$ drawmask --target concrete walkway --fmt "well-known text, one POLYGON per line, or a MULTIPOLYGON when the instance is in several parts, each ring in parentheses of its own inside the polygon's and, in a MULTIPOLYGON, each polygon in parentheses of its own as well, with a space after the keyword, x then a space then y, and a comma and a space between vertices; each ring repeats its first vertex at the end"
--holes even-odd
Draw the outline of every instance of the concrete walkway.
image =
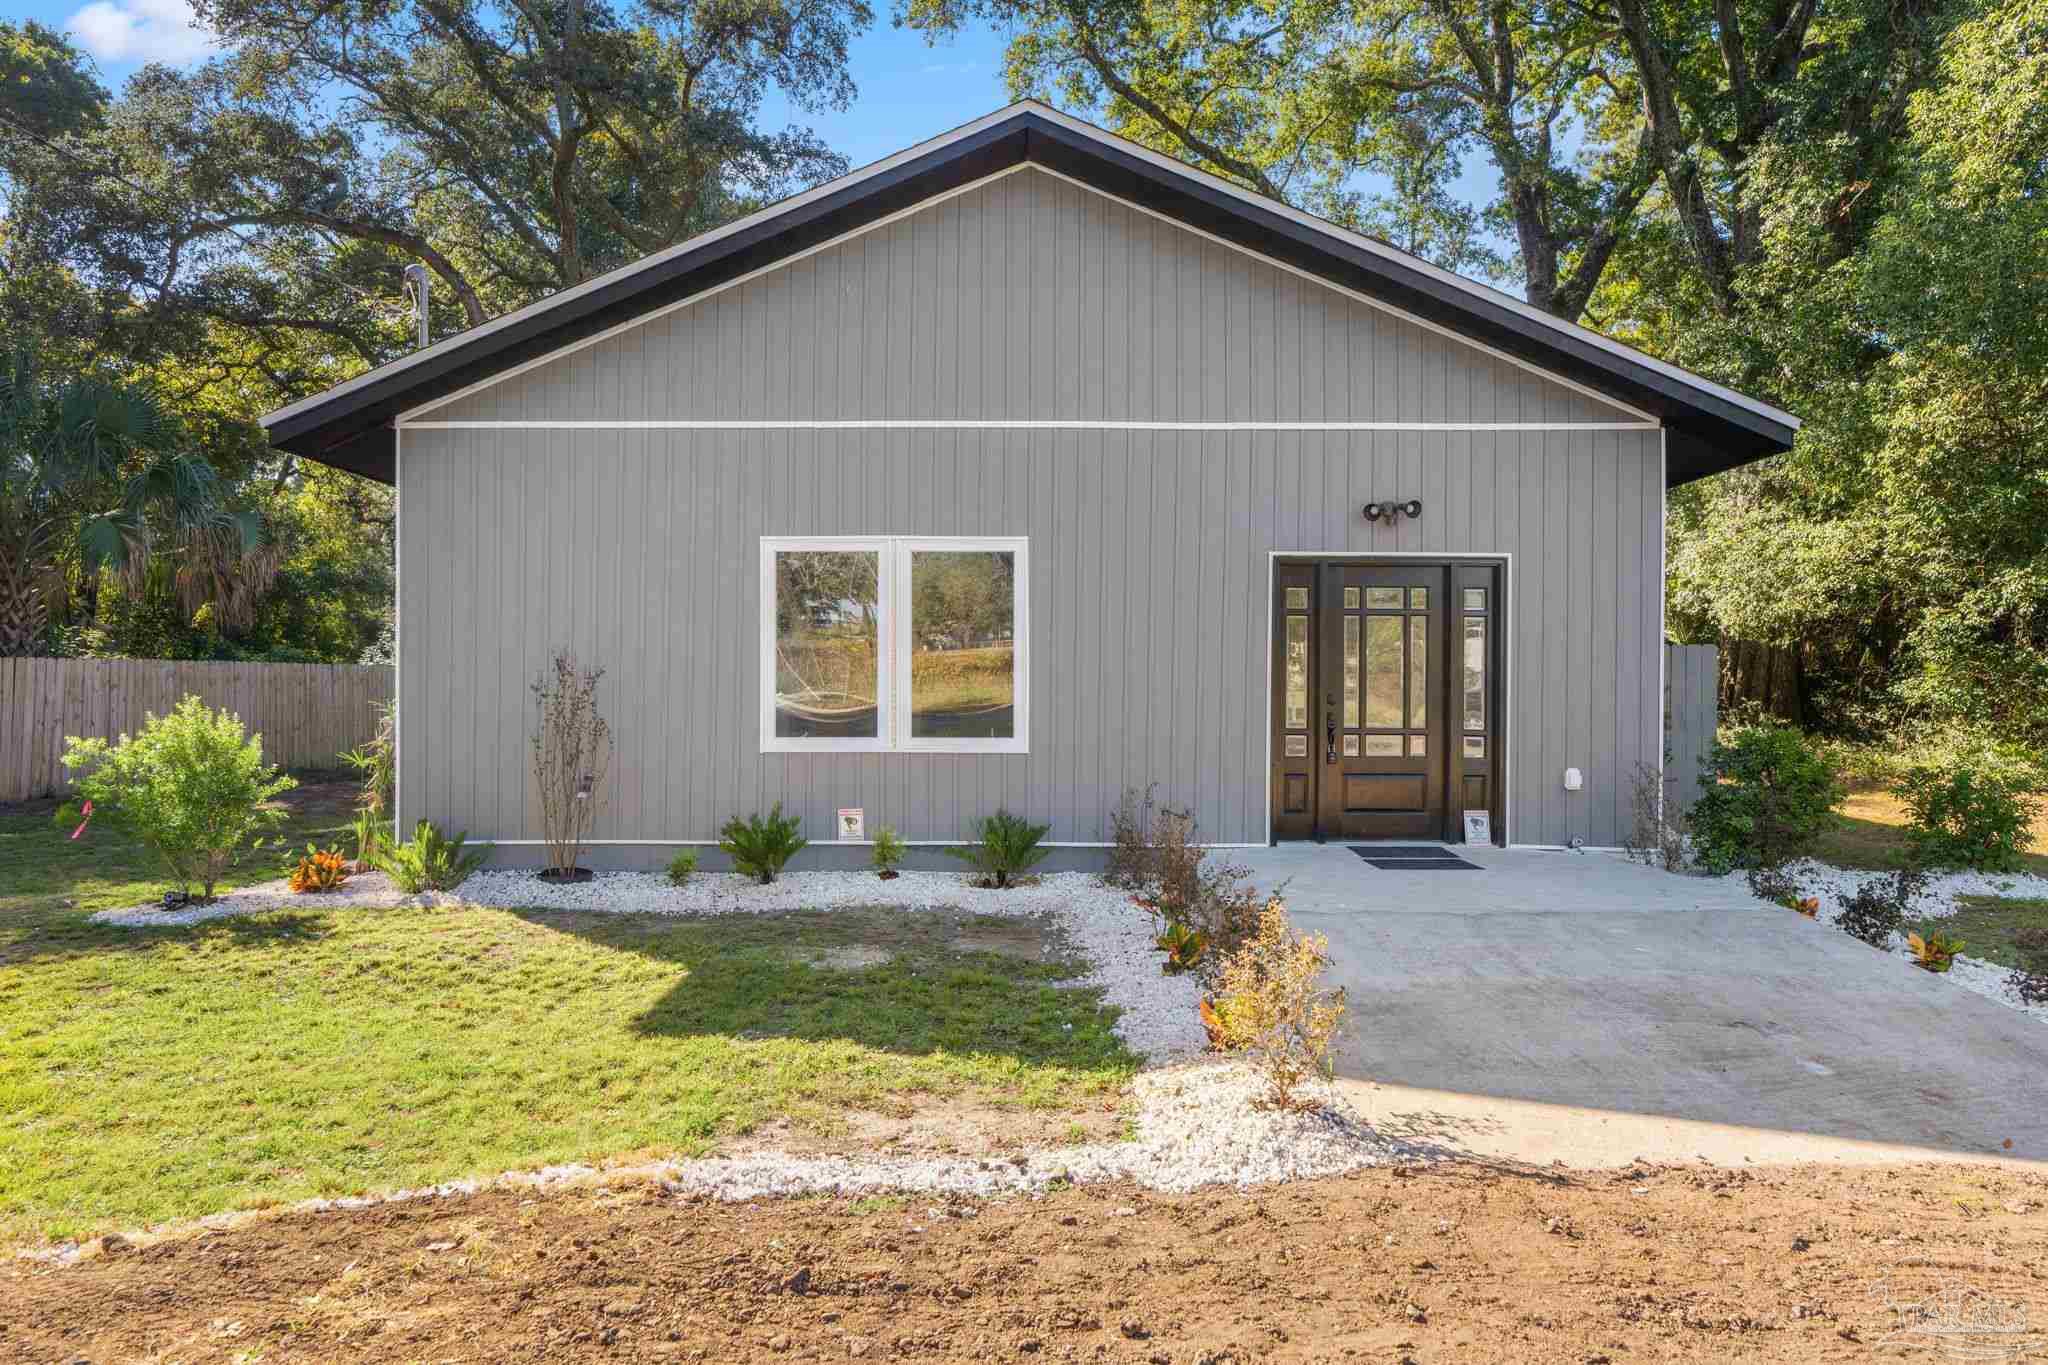
MULTIPOLYGON (((1806 1135, 1991 1157, 2048 1159, 2048 1027, 1852 940, 1831 925, 1754 901, 1739 884, 1670 875, 1608 854, 1482 849, 1467 855, 1478 871, 1378 871, 1337 845, 1286 845, 1234 855, 1265 888, 1281 884, 1298 925, 1325 933, 1351 1006, 1338 1057, 1340 1078, 1539 1104, 1559 1112, 1596 1111, 1612 1152, 1630 1144, 1621 1115, 1659 1121, 1660 1148, 1691 1141, 1670 1119, 1760 1134, 1806 1135)), ((1443 1104, 1446 1144, 1490 1120, 1443 1104)), ((1408 1137, 1428 1141, 1426 1112, 1407 1112, 1408 1137)))

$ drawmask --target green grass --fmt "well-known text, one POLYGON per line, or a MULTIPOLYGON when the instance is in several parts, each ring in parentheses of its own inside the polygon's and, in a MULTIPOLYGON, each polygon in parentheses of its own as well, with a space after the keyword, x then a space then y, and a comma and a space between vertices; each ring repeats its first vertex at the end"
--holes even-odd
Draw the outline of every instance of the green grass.
MULTIPOLYGON (((1847 869, 1886 869, 1897 866, 1908 849, 1907 832, 1910 820, 1907 810, 1897 798, 1884 789, 1867 784, 1852 784, 1850 794, 1838 810, 1841 819, 1837 827, 1820 838, 1813 855, 1829 865, 1847 869)), ((2024 872, 2048 876, 2048 855, 2035 850, 2024 855, 2024 872)), ((2030 831, 2032 850, 2048 849, 2048 814, 2043 814, 2030 831)))
MULTIPOLYGON (((692 920, 461 909, 440 911, 293 910, 168 929, 116 930, 86 924, 87 911, 153 899, 161 885, 150 857, 98 828, 71 844, 40 808, 0 810, 0 1241, 53 1240, 176 1217, 404 1186, 555 1161, 696 1152, 776 1116, 828 1134, 847 1109, 899 1109, 916 1094, 1049 1109, 1092 1103, 1120 1088, 1134 1066, 1094 993, 1068 987, 1074 966, 1044 959, 1032 926, 863 911, 692 920), (832 952, 857 947, 895 953, 881 965, 835 970, 832 952)), ((289 844, 338 838, 344 810, 298 801, 289 844)), ((241 884, 277 875, 268 858, 233 879, 241 884)))
POLYGON ((2048 931, 2048 900, 1968 896, 1958 898, 1958 910, 1951 916, 1907 922, 1907 928, 1922 935, 1934 930, 1965 941, 1964 955, 2006 967, 2020 966, 2020 955, 2013 938, 2020 930, 2031 927, 2048 931))

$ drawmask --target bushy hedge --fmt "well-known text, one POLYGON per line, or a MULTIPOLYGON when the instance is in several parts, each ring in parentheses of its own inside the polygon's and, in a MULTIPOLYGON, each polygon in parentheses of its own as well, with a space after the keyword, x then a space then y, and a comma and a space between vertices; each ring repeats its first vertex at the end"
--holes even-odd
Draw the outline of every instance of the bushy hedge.
POLYGON ((1719 874, 1738 869, 1774 869, 1805 855, 1838 820, 1833 810, 1847 795, 1831 768, 1799 731, 1782 725, 1761 724, 1741 728, 1713 746, 1700 778, 1701 794, 1688 815, 1697 863, 1706 871, 1719 874))

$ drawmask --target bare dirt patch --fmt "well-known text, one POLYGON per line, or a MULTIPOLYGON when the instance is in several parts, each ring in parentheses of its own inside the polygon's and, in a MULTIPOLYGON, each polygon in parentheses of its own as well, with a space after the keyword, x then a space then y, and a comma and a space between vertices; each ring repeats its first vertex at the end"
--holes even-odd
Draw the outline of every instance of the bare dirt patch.
POLYGON ((1387 1362, 1870 1361, 1901 1321, 1876 1285, 1903 1303, 1954 1285, 2027 1308, 2038 1339, 2048 1316, 2048 1177, 1986 1168, 1631 1169, 1594 1175, 1511 1171, 1469 1164, 1382 1170, 1248 1194, 1151 1195, 1115 1186, 1077 1188, 1039 1200, 944 1204, 887 1197, 720 1205, 682 1201, 648 1183, 538 1195, 509 1192, 259 1220, 235 1229, 113 1251, 64 1270, 22 1261, 0 1272, 0 1357, 25 1359, 396 1360, 1074 1359, 1151 1362, 1350 1359, 1387 1362))

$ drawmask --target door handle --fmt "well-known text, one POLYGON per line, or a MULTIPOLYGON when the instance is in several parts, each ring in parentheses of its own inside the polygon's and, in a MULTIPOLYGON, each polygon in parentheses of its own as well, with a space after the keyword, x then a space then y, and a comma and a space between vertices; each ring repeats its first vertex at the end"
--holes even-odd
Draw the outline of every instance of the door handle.
POLYGON ((1337 751, 1336 738, 1337 726, 1334 695, 1328 695, 1326 699, 1326 761, 1333 766, 1337 761, 1337 751))

